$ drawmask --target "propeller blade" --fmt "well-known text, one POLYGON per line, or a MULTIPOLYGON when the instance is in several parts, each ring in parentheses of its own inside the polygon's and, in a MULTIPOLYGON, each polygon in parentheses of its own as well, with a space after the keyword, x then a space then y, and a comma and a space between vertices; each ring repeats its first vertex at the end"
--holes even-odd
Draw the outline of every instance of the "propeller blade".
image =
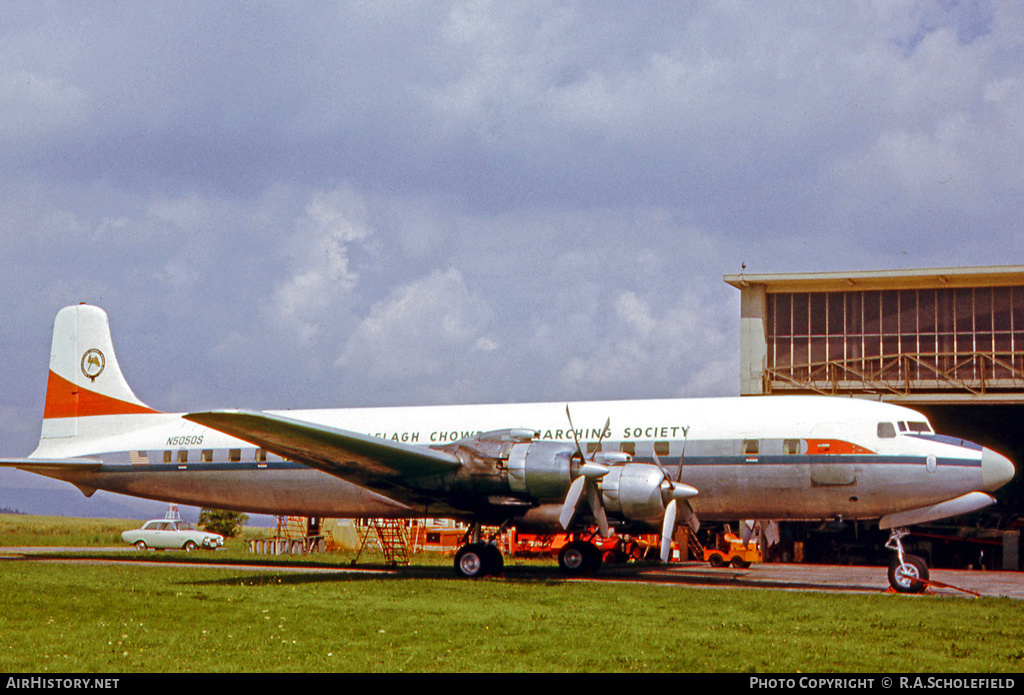
POLYGON ((559 517, 559 521, 564 529, 567 529, 575 513, 578 502, 583 492, 585 483, 587 479, 582 475, 573 480, 570 486, 559 517))
POLYGON ((597 443, 594 453, 601 451, 601 446, 604 438, 606 434, 610 433, 610 415, 606 420, 605 426, 602 430, 597 443))
POLYGON ((744 546, 748 544, 753 533, 755 522, 754 520, 741 520, 741 535, 744 546))
POLYGON ((671 553, 671 544, 676 525, 677 506, 676 499, 671 499, 666 507, 662 528, 661 541, 661 560, 665 563, 669 562, 671 553))
POLYGON ((571 417, 571 409, 567 403, 566 413, 581 465, 578 470, 578 477, 573 480, 565 500, 559 519, 564 529, 568 529, 574 515, 581 496, 585 489, 591 512, 598 524, 602 537, 609 537, 610 531, 600 492, 596 482, 611 471, 607 464, 597 462, 596 457, 606 433, 610 432, 610 416, 607 420, 596 447, 589 460, 587 460, 581 446, 578 435, 571 417))
POLYGON ((683 500, 679 508, 682 520, 690 527, 695 535, 700 529, 700 523, 698 518, 690 505, 687 501, 683 500))
POLYGON ((688 434, 690 426, 687 426, 682 428, 684 440, 682 450, 680 457, 676 482, 680 482, 682 477, 683 469, 683 465, 688 434))
POLYGON ((660 459, 660 458, 656 452, 652 452, 653 459, 657 467, 659 468, 663 475, 665 480, 671 484, 673 482, 670 477, 667 471, 664 467, 660 459))
POLYGON ((577 435, 576 430, 572 421, 571 416, 570 408, 567 403, 566 410, 567 417, 571 431, 572 431, 577 450, 581 460, 585 459, 584 458, 584 454, 581 448, 579 439, 577 435))
POLYGON ((606 514, 602 504, 600 493, 597 488, 596 482, 592 480, 588 480, 585 487, 589 504, 594 517, 597 520, 600 532, 603 538, 609 537, 609 527, 606 514))

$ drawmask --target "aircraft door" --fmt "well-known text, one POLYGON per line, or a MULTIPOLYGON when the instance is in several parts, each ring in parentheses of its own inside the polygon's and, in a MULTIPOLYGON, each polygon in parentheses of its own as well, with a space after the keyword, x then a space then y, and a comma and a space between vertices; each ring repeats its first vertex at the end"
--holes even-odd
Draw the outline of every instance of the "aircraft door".
POLYGON ((813 427, 810 441, 817 453, 825 455, 810 464, 810 476, 812 487, 850 486, 856 484, 856 469, 853 463, 842 458, 842 454, 847 453, 852 449, 853 435, 852 429, 844 423, 823 423, 813 427))

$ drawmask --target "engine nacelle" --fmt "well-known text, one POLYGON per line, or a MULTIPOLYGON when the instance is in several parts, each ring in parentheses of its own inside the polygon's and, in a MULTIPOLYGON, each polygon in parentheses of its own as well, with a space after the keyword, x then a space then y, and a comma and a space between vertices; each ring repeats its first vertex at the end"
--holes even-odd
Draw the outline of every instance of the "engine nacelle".
MULTIPOLYGON (((559 502, 564 499, 574 477, 579 475, 580 462, 574 446, 559 442, 535 441, 514 444, 508 456, 508 480, 512 494, 528 495, 542 502, 559 502)), ((662 490, 664 474, 659 467, 648 464, 623 462, 624 455, 615 456, 619 452, 612 452, 606 457, 599 454, 594 458, 606 459, 611 468, 600 480, 603 506, 610 515, 634 521, 656 525, 661 524, 666 508, 662 490)))
POLYGON ((621 516, 627 519, 654 524, 661 524, 665 511, 665 503, 662 493, 662 486, 665 476, 661 469, 654 465, 638 463, 628 463, 620 466, 614 466, 602 480, 603 502, 607 512, 621 516))
POLYGON ((571 483, 573 456, 576 452, 575 447, 560 442, 546 441, 535 441, 515 444, 509 453, 507 464, 509 486, 513 494, 528 495, 543 501, 562 500, 571 483))

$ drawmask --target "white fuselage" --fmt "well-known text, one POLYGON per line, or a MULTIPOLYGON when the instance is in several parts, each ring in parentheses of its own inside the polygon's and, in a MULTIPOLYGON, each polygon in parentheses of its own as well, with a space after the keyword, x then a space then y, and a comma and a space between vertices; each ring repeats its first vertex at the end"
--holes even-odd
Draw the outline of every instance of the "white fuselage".
MULTIPOLYGON (((696 488, 700 493, 688 501, 701 520, 764 519, 875 518, 889 513, 931 505, 973 491, 993 489, 1006 482, 1014 470, 1007 460, 970 442, 935 435, 921 414, 898 406, 845 398, 797 396, 590 402, 567 404, 577 431, 571 431, 564 403, 509 404, 286 411, 288 417, 412 445, 436 447, 492 430, 521 427, 536 431, 538 439, 562 442, 572 449, 577 438, 587 453, 599 440, 602 451, 625 451, 641 462, 659 462, 673 479, 696 488)), ((98 470, 59 469, 46 474, 72 482, 84 490, 100 489, 161 500, 269 514, 338 517, 460 516, 457 507, 405 505, 321 471, 263 453, 252 445, 169 413, 89 417, 89 433, 43 438, 33 458, 93 457, 104 463, 98 470)), ((564 491, 534 502, 537 507, 559 503, 564 491)))

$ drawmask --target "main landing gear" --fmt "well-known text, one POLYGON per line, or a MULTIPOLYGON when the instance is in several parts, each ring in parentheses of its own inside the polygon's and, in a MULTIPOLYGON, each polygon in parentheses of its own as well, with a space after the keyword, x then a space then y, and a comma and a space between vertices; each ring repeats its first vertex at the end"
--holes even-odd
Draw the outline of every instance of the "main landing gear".
POLYGON ((500 575, 504 568, 504 561, 501 552, 494 543, 494 539, 504 530, 505 525, 488 541, 481 541, 480 527, 479 523, 473 523, 464 539, 464 543, 457 552, 454 561, 454 567, 457 575, 461 578, 477 578, 500 575))
POLYGON ((575 540, 566 544, 560 551, 558 557, 559 566, 566 575, 574 576, 596 572, 602 564, 603 558, 601 550, 591 542, 580 540, 575 540))
POLYGON ((896 551, 896 555, 890 564, 888 574, 890 585, 897 593, 921 593, 927 586, 929 575, 928 567, 923 559, 917 556, 904 552, 901 541, 902 537, 910 533, 908 528, 894 528, 885 547, 896 551))

